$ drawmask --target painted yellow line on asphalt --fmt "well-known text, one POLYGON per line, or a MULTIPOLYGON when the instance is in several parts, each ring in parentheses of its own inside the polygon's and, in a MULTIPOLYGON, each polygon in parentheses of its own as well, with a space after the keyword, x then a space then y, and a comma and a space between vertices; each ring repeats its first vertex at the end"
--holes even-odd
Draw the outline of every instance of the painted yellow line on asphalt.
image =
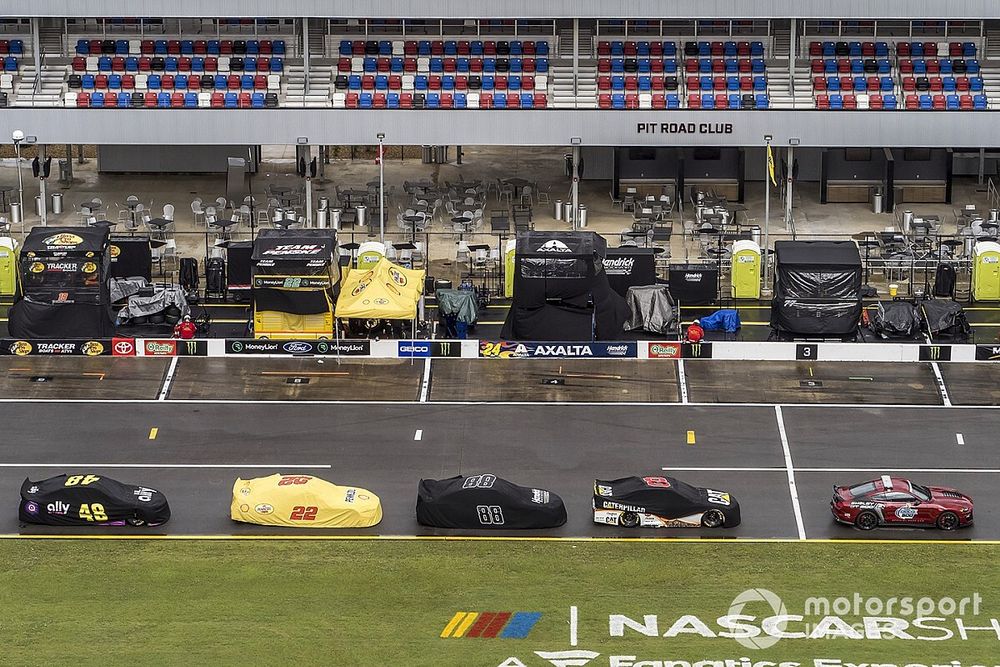
POLYGON ((802 540, 795 538, 743 538, 649 537, 555 537, 533 536, 396 536, 364 535, 135 535, 116 534, 108 535, 74 534, 0 534, 0 540, 34 539, 49 540, 152 540, 203 541, 351 541, 452 542, 560 542, 583 543, 667 543, 690 544, 700 543, 723 544, 858 544, 955 545, 1000 546, 1000 540, 942 539, 919 539, 809 538, 802 540))
POLYGON ((687 433, 686 441, 688 445, 695 445, 696 441, 695 430, 688 430, 687 433))
POLYGON ((150 430, 148 438, 150 440, 155 440, 157 436, 158 432, 158 427, 152 427, 150 430))

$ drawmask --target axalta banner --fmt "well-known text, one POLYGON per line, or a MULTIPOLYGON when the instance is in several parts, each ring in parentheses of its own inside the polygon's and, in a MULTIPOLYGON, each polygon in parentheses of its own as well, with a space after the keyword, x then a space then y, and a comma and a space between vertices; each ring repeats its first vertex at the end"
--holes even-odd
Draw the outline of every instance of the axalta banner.
POLYGON ((225 339, 225 354, 230 355, 327 355, 370 356, 370 340, 281 340, 259 339, 225 339))
POLYGON ((0 340, 0 354, 21 356, 36 355, 74 355, 93 356, 108 355, 112 353, 112 339, 74 340, 21 340, 8 338, 0 340))
POLYGON ((493 358, 635 358, 637 354, 637 343, 633 341, 615 342, 522 342, 500 341, 479 341, 480 357, 493 358))

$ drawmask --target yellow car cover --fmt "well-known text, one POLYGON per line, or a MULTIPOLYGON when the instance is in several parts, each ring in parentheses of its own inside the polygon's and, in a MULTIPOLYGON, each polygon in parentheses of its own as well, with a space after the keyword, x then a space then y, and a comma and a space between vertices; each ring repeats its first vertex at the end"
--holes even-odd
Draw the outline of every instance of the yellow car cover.
POLYGON ((371 492, 362 488, 339 486, 311 475, 275 474, 270 476, 246 480, 238 478, 234 484, 231 508, 231 518, 236 521, 265 525, 304 527, 355 528, 376 526, 382 519, 382 510, 379 498, 371 492))

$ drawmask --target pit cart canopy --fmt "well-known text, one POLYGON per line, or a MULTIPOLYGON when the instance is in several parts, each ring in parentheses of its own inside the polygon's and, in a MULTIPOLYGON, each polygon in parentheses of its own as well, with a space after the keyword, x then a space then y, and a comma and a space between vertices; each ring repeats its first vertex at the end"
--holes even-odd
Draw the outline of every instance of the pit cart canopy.
POLYGON ((777 241, 775 245, 776 265, 771 320, 771 328, 793 334, 812 335, 844 335, 856 330, 862 308, 860 294, 862 278, 862 263, 857 247, 852 241, 777 241))
POLYGON ((416 318, 417 314, 417 306, 423 290, 425 271, 402 268, 383 257, 369 270, 355 269, 350 270, 344 280, 336 306, 336 317, 342 318, 404 320, 416 318))
POLYGON ((294 230, 262 229, 254 244, 251 260, 258 266, 275 265, 291 266, 296 265, 304 268, 308 266, 325 267, 332 262, 337 244, 335 229, 298 229, 294 230))
POLYGON ((105 226, 95 226, 93 227, 37 227, 31 230, 25 239, 22 248, 22 253, 32 253, 50 255, 56 253, 84 254, 89 252, 96 254, 104 253, 108 246, 110 234, 109 229, 105 226))
POLYGON ((561 526, 566 522, 566 512, 562 499, 548 490, 520 486, 491 474, 469 475, 439 480, 423 479, 419 482, 416 512, 418 522, 422 525, 449 528, 494 529, 537 529, 561 526))

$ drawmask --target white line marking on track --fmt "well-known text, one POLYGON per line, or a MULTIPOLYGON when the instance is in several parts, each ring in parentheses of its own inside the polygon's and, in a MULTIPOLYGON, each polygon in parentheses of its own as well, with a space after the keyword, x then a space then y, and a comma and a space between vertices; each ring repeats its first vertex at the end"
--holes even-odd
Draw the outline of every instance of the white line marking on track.
MULTIPOLYGON (((686 405, 676 402, 642 402, 548 401, 544 402, 526 401, 434 401, 434 406, 507 406, 571 408, 576 407, 592 407, 613 408, 618 407, 681 408, 696 407, 719 408, 773 408, 778 406, 791 409, 862 409, 866 410, 885 409, 907 409, 944 410, 944 405, 911 404, 827 403, 769 403, 757 402, 737 403, 691 402, 686 405)), ((271 405, 286 409, 299 405, 334 405, 357 406, 365 405, 396 406, 408 406, 419 405, 421 401, 361 400, 294 400, 212 399, 172 399, 163 403, 169 405, 191 404, 206 405, 216 404, 221 405, 271 405)), ((80 398, 0 398, 0 404, 6 403, 127 404, 157 404, 159 399, 102 399, 80 398)), ((1000 405, 952 405, 949 409, 981 410, 992 411, 1000 410, 1000 405)))
POLYGON ((425 403, 428 401, 429 387, 431 372, 431 364, 432 360, 429 356, 425 361, 419 400, 420 403, 425 403))
POLYGON ((575 606, 571 606, 570 609, 569 619, 570 625, 570 646, 575 647, 578 645, 578 639, 577 635, 578 625, 578 608, 575 606))
MULTIPOLYGON (((902 473, 944 473, 967 474, 1000 474, 1000 468, 905 468, 883 467, 876 468, 866 467, 838 468, 832 467, 796 467, 795 473, 860 473, 864 472, 871 473, 897 472, 902 473)), ((661 467, 662 471, 687 472, 773 472, 777 473, 786 471, 785 466, 755 467, 671 467, 661 467)))
POLYGON ((795 476, 789 445, 780 406, 774 406, 775 413, 784 456, 789 488, 797 529, 799 539, 802 540, 806 539, 806 535, 796 487, 795 476))
POLYGON ((179 357, 174 356, 171 360, 162 386, 157 399, 159 401, 165 401, 169 393, 176 369, 179 357))
POLYGON ((965 443, 964 437, 962 433, 956 433, 956 440, 958 445, 964 445, 965 443))
POLYGON ((139 463, 133 464, 113 463, 0 463, 0 468, 55 468, 78 469, 107 468, 169 469, 283 469, 288 471, 302 469, 332 469, 332 464, 313 464, 309 465, 287 464, 171 464, 139 463))
POLYGON ((678 373, 678 377, 680 389, 681 403, 684 404, 689 404, 688 390, 685 371, 684 360, 679 358, 677 367, 678 373))
POLYGON ((421 441, 422 439, 423 430, 418 428, 415 432, 414 437, 414 441, 421 441))

